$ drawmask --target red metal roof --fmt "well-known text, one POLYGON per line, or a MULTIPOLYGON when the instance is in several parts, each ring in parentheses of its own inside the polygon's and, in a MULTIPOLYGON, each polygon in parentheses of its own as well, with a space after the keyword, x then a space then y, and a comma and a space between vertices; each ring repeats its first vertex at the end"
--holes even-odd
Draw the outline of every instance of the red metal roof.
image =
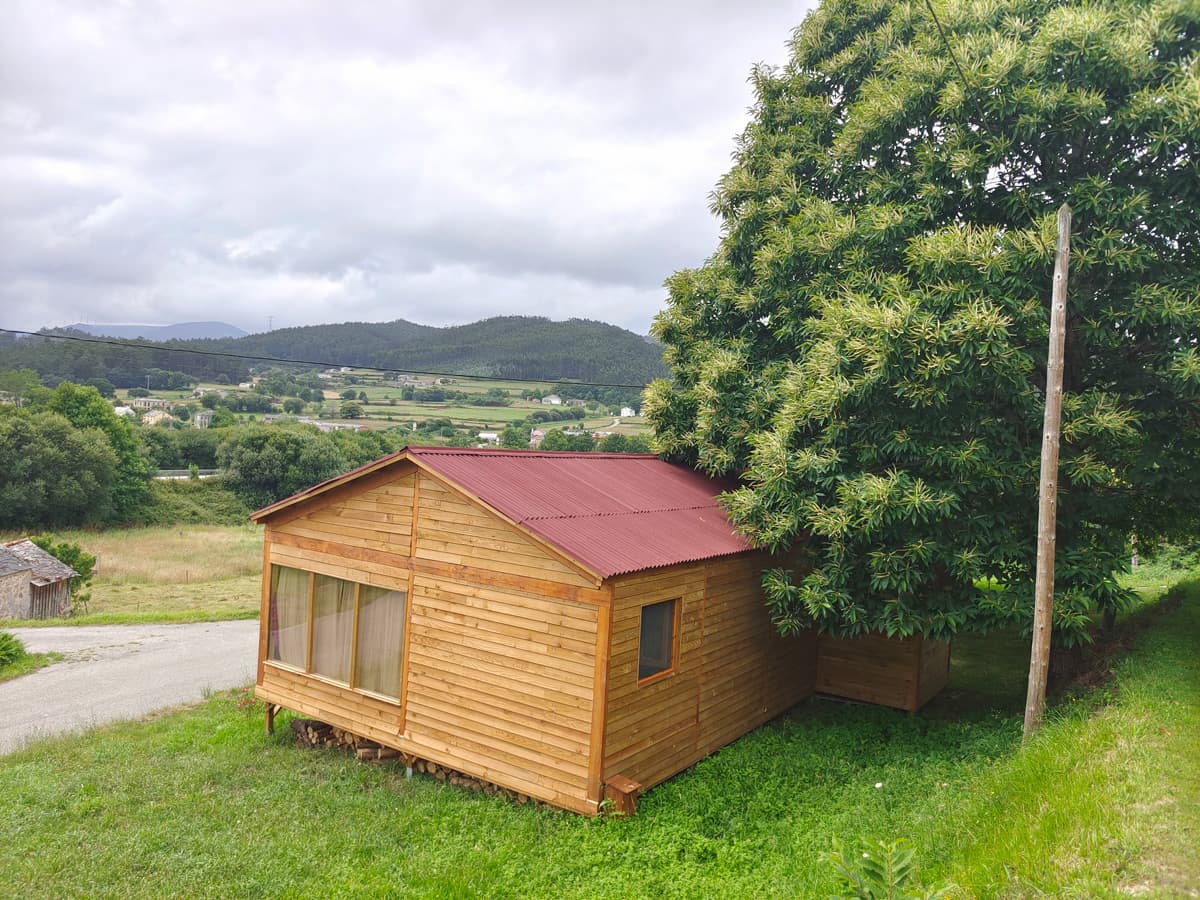
POLYGON ((306 490, 252 514, 256 521, 334 487, 408 457, 447 479, 539 537, 595 574, 605 577, 734 554, 751 549, 751 544, 734 530, 715 498, 736 485, 663 461, 652 455, 489 450, 436 447, 411 447, 306 490))
POLYGON ((750 543, 735 532, 715 497, 734 486, 650 455, 480 450, 440 448, 409 448, 410 455, 603 577, 728 555, 751 549, 750 543))

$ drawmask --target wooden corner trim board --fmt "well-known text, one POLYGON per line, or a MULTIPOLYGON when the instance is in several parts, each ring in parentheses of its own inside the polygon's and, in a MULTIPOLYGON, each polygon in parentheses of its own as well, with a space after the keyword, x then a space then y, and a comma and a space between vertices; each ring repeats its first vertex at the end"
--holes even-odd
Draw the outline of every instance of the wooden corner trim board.
POLYGON ((268 650, 269 620, 270 588, 270 550, 269 529, 264 532, 263 551, 263 570, 260 603, 260 622, 256 684, 263 685, 264 665, 268 650))
POLYGON ((607 598, 599 604, 597 615, 597 633, 592 698, 591 732, 589 746, 587 799, 597 804, 604 799, 603 775, 607 718, 607 697, 612 638, 612 620, 613 606, 611 585, 602 589, 607 598))
MULTIPOLYGON (((517 530, 524 536, 584 577, 592 581, 598 589, 603 583, 605 578, 522 524, 514 520, 461 485, 429 466, 423 459, 412 459, 418 469, 440 483, 468 498, 517 530)), ((412 529, 416 531, 416 521, 412 529)))

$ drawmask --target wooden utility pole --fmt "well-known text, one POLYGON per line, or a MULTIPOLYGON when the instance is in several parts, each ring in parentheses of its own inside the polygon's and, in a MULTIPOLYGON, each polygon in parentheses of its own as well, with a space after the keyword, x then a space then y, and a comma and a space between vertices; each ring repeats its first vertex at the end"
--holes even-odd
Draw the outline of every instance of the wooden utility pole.
POLYGON ((1067 279, 1070 247, 1071 209, 1065 202, 1058 210, 1056 256, 1052 290, 1049 350, 1046 379, 1046 395, 1040 481, 1034 623, 1023 737, 1028 738, 1040 728, 1043 716, 1051 645, 1056 529, 1056 506, 1064 359, 1067 279))

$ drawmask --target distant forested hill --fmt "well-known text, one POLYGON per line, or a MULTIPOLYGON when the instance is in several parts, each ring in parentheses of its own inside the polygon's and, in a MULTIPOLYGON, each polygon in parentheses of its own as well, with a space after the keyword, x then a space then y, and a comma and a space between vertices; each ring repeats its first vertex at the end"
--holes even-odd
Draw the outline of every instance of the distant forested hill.
POLYGON ((342 365, 370 366, 420 372, 430 371, 552 381, 566 379, 597 383, 641 384, 666 374, 660 345, 632 332, 602 322, 574 319, 558 323, 541 317, 499 317, 466 325, 438 328, 399 320, 386 323, 348 323, 284 329, 237 338, 169 341, 154 345, 136 340, 132 346, 0 336, 0 370, 32 368, 48 383, 106 378, 119 388, 143 385, 148 372, 181 372, 201 380, 237 382, 245 379, 253 362, 203 354, 223 353, 342 365))

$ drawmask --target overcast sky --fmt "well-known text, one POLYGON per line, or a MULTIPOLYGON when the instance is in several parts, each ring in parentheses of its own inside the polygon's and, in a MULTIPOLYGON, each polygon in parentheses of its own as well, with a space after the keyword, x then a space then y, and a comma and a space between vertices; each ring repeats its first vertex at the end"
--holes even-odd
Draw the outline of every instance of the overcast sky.
POLYGON ((663 280, 674 270, 699 264, 715 249, 719 228, 706 207, 753 102, 747 76, 755 62, 784 63, 790 34, 812 4, 803 0, 692 0, 688 2, 352 2, 7 0, 0 18, 0 327, 31 329, 75 322, 160 324, 214 319, 252 330, 327 322, 405 319, 438 326, 506 314, 595 318, 645 333, 664 300, 663 280))

